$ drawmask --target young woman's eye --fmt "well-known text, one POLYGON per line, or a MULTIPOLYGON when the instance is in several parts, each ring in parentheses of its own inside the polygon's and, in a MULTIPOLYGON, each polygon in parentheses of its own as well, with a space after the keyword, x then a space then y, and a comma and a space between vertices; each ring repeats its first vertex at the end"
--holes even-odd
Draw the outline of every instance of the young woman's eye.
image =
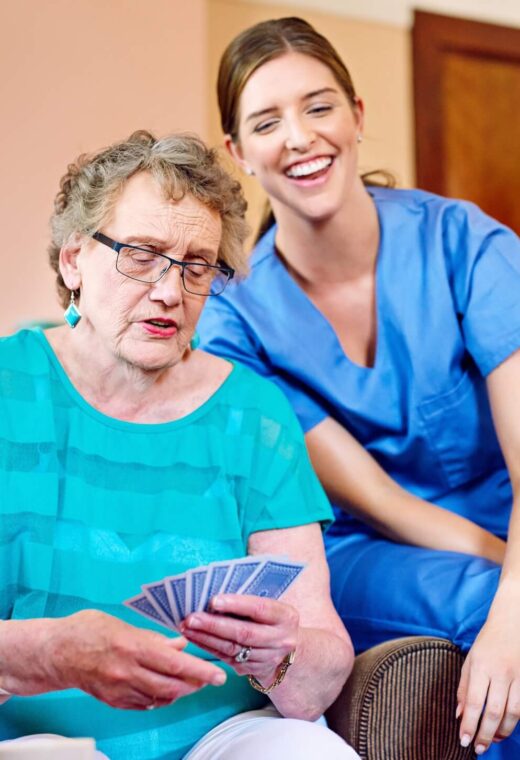
POLYGON ((312 106, 308 109, 308 113, 312 115, 324 115, 332 110, 334 106, 327 104, 317 104, 312 106))
POLYGON ((279 119, 272 118, 262 122, 254 127, 253 131, 258 134, 266 133, 270 131, 275 128, 279 121, 279 119))

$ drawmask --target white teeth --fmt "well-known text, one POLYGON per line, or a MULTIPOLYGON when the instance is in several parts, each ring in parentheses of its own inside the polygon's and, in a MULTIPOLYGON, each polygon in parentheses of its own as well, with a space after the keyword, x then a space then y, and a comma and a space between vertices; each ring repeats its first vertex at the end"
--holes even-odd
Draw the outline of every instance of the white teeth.
POLYGON ((313 160, 303 163, 297 164, 289 168, 286 173, 288 177, 301 177, 311 175, 320 171, 330 166, 332 162, 332 157, 322 158, 313 160))

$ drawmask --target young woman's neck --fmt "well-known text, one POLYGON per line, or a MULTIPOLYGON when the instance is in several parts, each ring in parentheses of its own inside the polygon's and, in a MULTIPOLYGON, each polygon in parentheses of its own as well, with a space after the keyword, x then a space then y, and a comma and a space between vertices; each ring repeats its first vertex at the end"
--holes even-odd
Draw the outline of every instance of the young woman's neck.
POLYGON ((299 278, 312 282, 316 280, 334 282, 356 279, 374 271, 378 252, 380 235, 378 218, 375 204, 362 185, 357 191, 352 193, 349 199, 340 212, 324 220, 316 221, 297 215, 286 207, 273 203, 273 209, 278 225, 276 237, 276 245, 287 265, 299 278))

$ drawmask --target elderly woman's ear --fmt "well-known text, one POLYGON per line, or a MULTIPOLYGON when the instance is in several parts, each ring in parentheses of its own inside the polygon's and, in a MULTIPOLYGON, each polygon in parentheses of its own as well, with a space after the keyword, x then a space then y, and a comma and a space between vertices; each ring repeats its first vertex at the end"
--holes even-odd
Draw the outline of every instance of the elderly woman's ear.
POLYGON ((78 265, 78 256, 85 244, 85 236, 77 232, 71 234, 60 250, 59 261, 60 271, 64 282, 67 288, 72 291, 79 290, 81 283, 81 274, 78 265))

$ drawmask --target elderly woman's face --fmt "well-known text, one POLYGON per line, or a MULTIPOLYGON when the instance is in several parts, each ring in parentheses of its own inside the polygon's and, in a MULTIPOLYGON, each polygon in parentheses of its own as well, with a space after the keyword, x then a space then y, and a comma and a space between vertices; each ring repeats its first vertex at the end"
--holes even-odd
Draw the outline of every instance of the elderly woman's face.
MULTIPOLYGON (((80 327, 90 329, 106 351, 116 359, 145 370, 160 369, 177 364, 187 348, 205 301, 203 296, 188 293, 183 287, 180 268, 173 265, 157 283, 144 283, 125 276, 116 270, 116 253, 104 245, 89 239, 82 247, 76 263, 81 277, 81 293, 80 306, 84 322, 80 327)), ((118 242, 143 247, 169 256, 180 261, 217 263, 221 232, 221 220, 217 213, 189 195, 178 202, 166 199, 160 186, 150 174, 143 172, 132 177, 126 184, 112 215, 101 227, 101 232, 118 242)))

